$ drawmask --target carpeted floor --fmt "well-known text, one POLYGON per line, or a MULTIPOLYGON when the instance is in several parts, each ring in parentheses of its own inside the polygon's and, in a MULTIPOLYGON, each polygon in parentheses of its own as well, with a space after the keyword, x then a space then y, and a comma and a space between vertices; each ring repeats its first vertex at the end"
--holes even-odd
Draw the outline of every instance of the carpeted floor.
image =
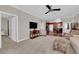
MULTIPOLYGON (((17 43, 13 41, 7 36, 2 36, 2 48, 0 49, 0 53, 3 54, 63 54, 61 52, 53 50, 53 41, 58 37, 50 36, 41 36, 36 38, 32 40, 32 39, 25 40, 21 42, 17 43)), ((73 48, 70 46, 69 49, 68 54, 73 54, 74 52, 73 48)))

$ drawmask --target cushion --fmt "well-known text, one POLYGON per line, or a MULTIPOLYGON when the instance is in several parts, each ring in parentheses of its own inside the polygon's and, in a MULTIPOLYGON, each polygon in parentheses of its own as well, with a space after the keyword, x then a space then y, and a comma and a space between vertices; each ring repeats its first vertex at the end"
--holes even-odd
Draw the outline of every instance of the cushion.
POLYGON ((69 33, 64 33, 64 37, 69 40, 71 39, 69 38, 74 36, 73 35, 69 33))
POLYGON ((79 38, 79 35, 73 35, 73 37, 79 38))
POLYGON ((67 42, 63 39, 58 39, 54 40, 54 42, 53 46, 54 50, 56 50, 60 51, 64 53, 66 53, 67 46, 67 42))

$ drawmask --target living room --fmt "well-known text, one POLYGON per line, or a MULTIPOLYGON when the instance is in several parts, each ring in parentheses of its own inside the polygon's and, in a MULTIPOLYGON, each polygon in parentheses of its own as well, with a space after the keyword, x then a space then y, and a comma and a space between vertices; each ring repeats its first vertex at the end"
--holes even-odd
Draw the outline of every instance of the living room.
POLYGON ((7 12, 5 13, 10 13, 18 16, 18 18, 17 22, 18 20, 17 24, 18 22, 17 29, 17 36, 14 36, 18 38, 14 41, 11 39, 9 39, 4 36, 4 39, 2 39, 2 46, 0 52, 1 53, 23 53, 30 54, 28 53, 40 54, 38 53, 45 54, 49 53, 54 54, 70 54, 79 53, 78 41, 79 35, 79 8, 78 8, 79 6, 71 5, 73 6, 67 5, 54 5, 56 6, 52 5, 53 6, 47 5, 29 5, 31 6, 27 5, 16 5, 12 6, 8 5, 3 5, 5 6, 0 6, 0 11, 7 12), (34 10, 35 9, 37 10, 34 10))

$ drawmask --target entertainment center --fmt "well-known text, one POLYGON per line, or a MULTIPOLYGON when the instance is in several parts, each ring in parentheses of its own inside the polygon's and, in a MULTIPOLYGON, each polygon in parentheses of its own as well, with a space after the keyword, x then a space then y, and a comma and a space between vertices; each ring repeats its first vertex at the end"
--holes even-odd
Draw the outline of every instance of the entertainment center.
POLYGON ((32 39, 37 37, 40 36, 40 30, 32 30, 34 31, 30 31, 30 38, 32 39))
POLYGON ((31 31, 30 32, 30 38, 32 39, 37 37, 40 36, 40 30, 37 30, 37 23, 35 22, 31 22, 29 23, 31 31))

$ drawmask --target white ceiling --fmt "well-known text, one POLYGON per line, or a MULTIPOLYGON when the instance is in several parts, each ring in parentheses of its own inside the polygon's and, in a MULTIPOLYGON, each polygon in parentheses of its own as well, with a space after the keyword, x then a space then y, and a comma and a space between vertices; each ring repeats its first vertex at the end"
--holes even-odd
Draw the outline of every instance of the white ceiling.
POLYGON ((14 5, 14 7, 18 8, 25 11, 26 12, 32 15, 42 19, 45 20, 54 20, 58 18, 68 17, 73 16, 79 12, 79 6, 77 5, 52 5, 52 8, 61 8, 61 11, 57 11, 51 12, 47 14, 44 13, 48 11, 48 9, 44 6, 46 5, 14 5))

